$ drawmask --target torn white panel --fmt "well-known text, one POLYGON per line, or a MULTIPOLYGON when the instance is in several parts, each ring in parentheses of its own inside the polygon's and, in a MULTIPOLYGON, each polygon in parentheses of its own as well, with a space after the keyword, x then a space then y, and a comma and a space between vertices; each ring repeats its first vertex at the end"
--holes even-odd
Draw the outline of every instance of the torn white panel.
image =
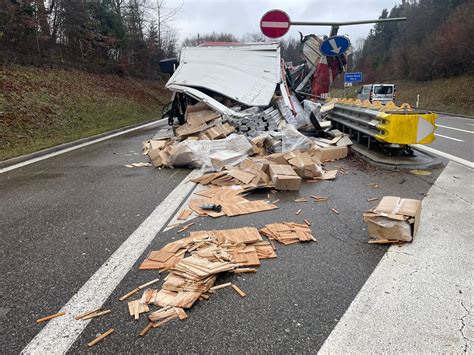
POLYGON ((247 112, 247 114, 234 111, 208 95, 194 88, 178 85, 169 85, 167 86, 170 90, 186 94, 199 101, 204 103, 208 106, 212 108, 222 114, 227 116, 240 117, 245 117, 252 114, 247 112))
POLYGON ((273 96, 277 84, 281 82, 281 72, 280 49, 278 44, 253 44, 255 45, 233 46, 191 47, 184 47, 181 52, 180 63, 177 69, 165 86, 170 89, 175 85, 198 88, 204 88, 219 93, 249 106, 268 106, 273 96))

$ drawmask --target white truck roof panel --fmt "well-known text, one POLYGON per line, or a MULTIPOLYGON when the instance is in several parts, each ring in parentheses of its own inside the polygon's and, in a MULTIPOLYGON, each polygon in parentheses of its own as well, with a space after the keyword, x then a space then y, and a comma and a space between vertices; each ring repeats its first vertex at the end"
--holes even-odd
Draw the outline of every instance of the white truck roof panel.
POLYGON ((165 86, 170 89, 175 85, 207 89, 221 94, 249 106, 268 106, 275 91, 277 84, 281 82, 281 72, 280 49, 278 44, 251 44, 242 46, 184 47, 181 52, 180 64, 165 86))

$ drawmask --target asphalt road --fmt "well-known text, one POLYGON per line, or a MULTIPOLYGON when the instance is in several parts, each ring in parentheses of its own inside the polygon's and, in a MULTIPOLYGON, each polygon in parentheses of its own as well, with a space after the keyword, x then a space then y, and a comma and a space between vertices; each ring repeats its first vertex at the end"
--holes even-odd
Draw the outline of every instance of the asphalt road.
POLYGON ((427 146, 472 162, 474 161, 474 119, 462 117, 439 114, 436 124, 437 124, 438 128, 435 134, 436 140, 427 146))
MULTIPOLYGON (((147 324, 144 316, 136 322, 129 317, 126 303, 118 301, 119 296, 158 276, 154 271, 138 271, 138 265, 148 253, 181 236, 174 230, 159 233, 103 305, 113 311, 109 315, 93 320, 79 336, 71 348, 71 352, 127 353, 148 351, 159 352, 305 352, 318 350, 386 251, 386 247, 368 244, 362 213, 377 202, 367 202, 367 198, 395 195, 411 198, 422 198, 443 168, 434 170, 431 176, 417 176, 407 172, 396 172, 377 169, 351 156, 345 160, 328 164, 328 168, 344 166, 348 174, 339 174, 336 180, 304 184, 300 192, 281 192, 271 195, 281 200, 278 210, 238 217, 198 218, 191 230, 220 229, 247 226, 261 227, 271 222, 309 220, 318 243, 278 246, 278 259, 264 261, 256 274, 223 277, 219 282, 231 280, 240 286, 249 296, 240 299, 231 289, 219 290, 209 301, 197 303, 188 313, 190 318, 183 322, 175 321, 140 338, 137 333, 147 324), (86 348, 87 342, 113 326, 115 333, 91 351, 86 348), (328 202, 294 203, 294 198, 307 197, 312 194, 329 196, 328 202), (374 189, 366 184, 376 182, 381 187, 374 189), (303 211, 299 216, 294 215, 300 207, 303 211), (341 214, 330 212, 334 206, 341 214)), ((35 324, 36 318, 57 312, 68 301, 183 179, 190 171, 186 169, 125 168, 125 164, 147 160, 140 153, 142 141, 153 136, 155 129, 147 128, 0 174, 0 216, 2 223, 0 242, 0 259, 2 274, 0 281, 0 353, 19 353, 45 326, 35 324)), ((267 191, 249 197, 265 199, 267 191)))

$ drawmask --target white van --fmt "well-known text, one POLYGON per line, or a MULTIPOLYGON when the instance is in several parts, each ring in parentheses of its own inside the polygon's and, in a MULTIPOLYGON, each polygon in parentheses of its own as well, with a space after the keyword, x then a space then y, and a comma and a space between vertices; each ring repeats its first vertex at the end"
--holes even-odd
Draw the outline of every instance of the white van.
POLYGON ((372 102, 378 101, 384 104, 391 101, 393 102, 395 99, 395 84, 370 84, 368 85, 364 85, 360 90, 358 94, 357 98, 361 100, 368 100, 372 102))

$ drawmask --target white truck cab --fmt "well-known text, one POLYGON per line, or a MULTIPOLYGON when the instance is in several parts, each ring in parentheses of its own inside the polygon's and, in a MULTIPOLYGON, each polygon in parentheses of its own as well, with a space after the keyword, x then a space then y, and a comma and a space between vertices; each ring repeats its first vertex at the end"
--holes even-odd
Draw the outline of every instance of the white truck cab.
POLYGON ((358 94, 357 98, 361 100, 368 100, 371 102, 380 101, 383 105, 391 101, 393 102, 395 98, 395 84, 370 84, 368 85, 364 85, 360 90, 358 94))

